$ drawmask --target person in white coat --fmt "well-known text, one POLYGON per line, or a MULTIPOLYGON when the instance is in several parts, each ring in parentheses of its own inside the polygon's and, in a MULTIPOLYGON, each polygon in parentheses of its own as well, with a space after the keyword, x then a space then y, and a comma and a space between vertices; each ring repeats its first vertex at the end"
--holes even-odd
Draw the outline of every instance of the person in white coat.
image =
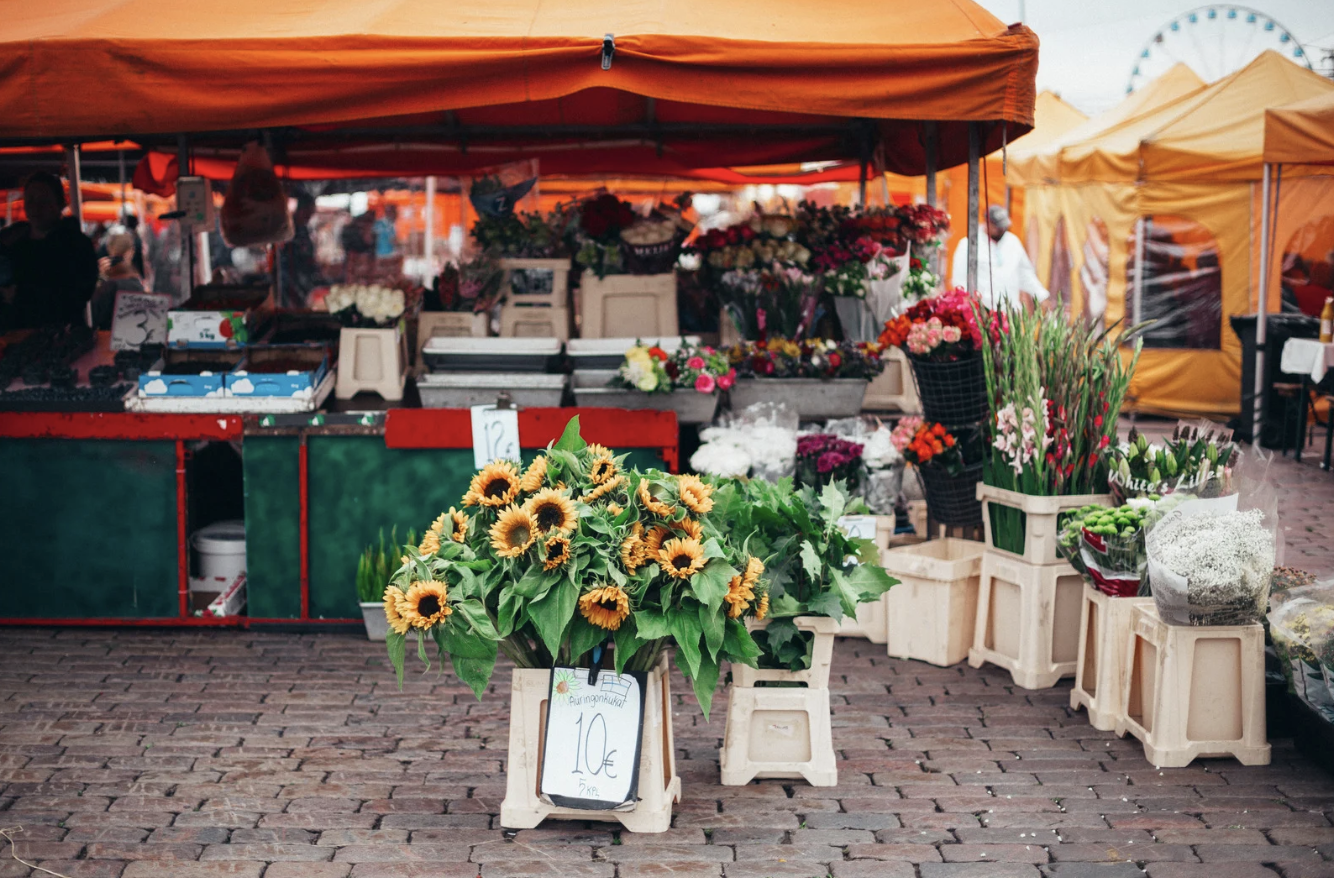
MULTIPOLYGON (((1042 285, 1020 239, 1008 230, 1012 224, 1008 211, 1000 205, 992 205, 987 212, 987 236, 981 239, 977 269, 977 289, 981 302, 990 309, 1003 304, 1030 306, 1032 302, 1042 303, 1050 299, 1050 292, 1042 285)), ((966 238, 957 246, 953 259, 951 281, 954 286, 967 287, 968 242, 966 238)))

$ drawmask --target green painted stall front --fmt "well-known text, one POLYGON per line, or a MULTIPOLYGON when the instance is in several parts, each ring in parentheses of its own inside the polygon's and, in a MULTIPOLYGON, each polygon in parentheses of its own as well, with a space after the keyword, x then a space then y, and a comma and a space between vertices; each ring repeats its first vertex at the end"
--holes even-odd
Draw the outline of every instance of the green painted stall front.
POLYGON ((3 560, 0 616, 16 618, 85 619, 175 618, 179 613, 178 549, 175 442, 169 441, 134 441, 0 438, 0 556, 3 560))
MULTIPOLYGON (((419 533, 441 512, 459 503, 475 470, 472 449, 388 449, 382 436, 308 435, 310 618, 345 619, 361 618, 354 584, 357 559, 366 546, 396 525, 400 535, 413 528, 419 533)), ((248 615, 254 618, 300 618, 300 571, 299 438, 290 436, 247 435, 243 445, 244 453, 248 583, 248 615)), ((656 451, 634 450, 628 456, 630 466, 661 467, 664 463, 656 451)), ((532 449, 524 453, 525 463, 538 453, 532 449)))

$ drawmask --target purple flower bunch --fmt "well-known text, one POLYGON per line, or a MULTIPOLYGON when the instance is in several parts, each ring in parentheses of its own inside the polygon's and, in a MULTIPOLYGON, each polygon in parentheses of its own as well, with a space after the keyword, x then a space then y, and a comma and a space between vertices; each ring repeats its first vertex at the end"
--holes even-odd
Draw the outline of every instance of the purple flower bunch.
POLYGON ((821 485, 836 480, 843 480, 851 488, 856 486, 860 481, 863 446, 859 443, 850 441, 830 434, 815 434, 799 437, 797 449, 796 474, 798 483, 804 485, 821 485))

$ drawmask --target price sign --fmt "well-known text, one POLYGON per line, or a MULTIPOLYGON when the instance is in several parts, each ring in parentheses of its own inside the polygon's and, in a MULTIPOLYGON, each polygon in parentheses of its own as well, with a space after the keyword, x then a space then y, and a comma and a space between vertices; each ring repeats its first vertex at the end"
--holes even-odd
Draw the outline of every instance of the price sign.
POLYGON ((474 455, 474 466, 480 469, 497 459, 520 460, 520 448, 517 409, 498 409, 493 405, 471 407, 471 421, 474 455))
POLYGON ((170 308, 171 298, 164 294, 142 293, 123 291, 116 293, 111 330, 111 350, 136 350, 144 344, 161 344, 167 341, 168 312, 170 308))
POLYGON ((595 683, 589 683, 589 668, 555 667, 552 672, 545 733, 545 744, 539 792, 543 800, 558 806, 590 810, 615 810, 636 802, 640 749, 642 744, 645 673, 616 674, 608 669, 598 673, 595 683))
MULTIPOLYGON (((841 516, 836 523, 849 539, 866 539, 875 542, 877 529, 877 520, 875 516, 865 515, 841 516)), ((857 558, 849 555, 848 562, 857 563, 857 558)))

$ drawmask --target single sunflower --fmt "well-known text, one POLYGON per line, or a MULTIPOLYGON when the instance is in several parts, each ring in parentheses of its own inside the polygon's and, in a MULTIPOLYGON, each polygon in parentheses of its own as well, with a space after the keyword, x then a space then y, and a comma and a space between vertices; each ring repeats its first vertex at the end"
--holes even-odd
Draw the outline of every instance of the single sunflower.
POLYGON ((697 514, 707 514, 714 508, 714 502, 711 498, 712 488, 696 476, 687 474, 678 476, 677 480, 679 495, 683 504, 697 514))
POLYGON ((769 594, 766 592, 761 596, 756 609, 756 617, 757 621, 763 621, 767 616, 769 609, 769 594))
POLYGON ((674 507, 662 502, 652 495, 648 481, 640 480, 637 493, 641 504, 650 512, 663 517, 671 517, 675 511, 674 507))
POLYGON ((665 541, 671 537, 671 531, 663 525, 653 525, 644 537, 644 548, 649 561, 656 561, 665 541))
POLYGON ((469 520, 468 516, 460 510, 455 510, 452 506, 448 514, 450 519, 451 531, 451 538, 454 542, 463 543, 466 539, 469 520))
POLYGON ((616 585, 609 585, 602 588, 592 590, 580 597, 578 604, 581 614, 591 624, 597 627, 613 631, 617 630, 630 613, 629 597, 625 591, 616 585))
POLYGON ((401 590, 394 586, 388 586, 384 594, 384 611, 389 627, 398 634, 405 636, 410 627, 410 623, 404 616, 401 610, 401 603, 405 596, 401 590))
POLYGON ((597 443, 592 443, 587 445, 585 451, 591 460, 602 457, 612 457, 612 451, 608 448, 597 443))
POLYGON ((533 519, 539 532, 546 533, 550 531, 567 532, 574 530, 578 523, 578 515, 574 502, 557 490, 548 488, 540 491, 527 500, 523 508, 533 519))
POLYGON ((545 455, 536 457, 522 475, 520 482, 520 490, 526 493, 534 493, 541 488, 546 476, 548 465, 548 461, 545 455))
POLYGON ((687 579, 705 566, 703 548, 697 539, 670 539, 664 543, 659 553, 659 558, 665 571, 671 576, 682 579, 687 579))
POLYGON ((446 584, 439 581, 430 580, 413 582, 404 598, 400 598, 399 611, 412 627, 426 629, 443 622, 452 612, 447 602, 448 593, 446 584))
POLYGON ((753 590, 757 584, 760 576, 764 571, 765 567, 761 560, 752 555, 748 560, 744 575, 744 582, 747 588, 753 590))
POLYGON ((509 505, 516 497, 520 488, 518 475, 513 465, 506 461, 498 460, 485 467, 472 478, 469 493, 475 496, 476 502, 483 506, 498 507, 509 505))
POLYGON ((613 458, 608 454, 595 457, 589 467, 589 478, 594 484, 601 485, 617 475, 617 468, 613 458))
POLYGON ((639 566, 642 566, 645 560, 644 555, 644 547, 642 537, 643 529, 641 524, 636 522, 632 533, 622 541, 620 551, 621 562, 629 573, 634 574, 639 566))
POLYGON ((570 558, 570 540, 563 536, 556 535, 547 539, 543 546, 542 553, 544 570, 549 571, 554 570, 564 565, 570 558))
POLYGON ((426 557, 434 555, 441 549, 441 534, 443 530, 446 515, 443 513, 426 531, 418 548, 419 555, 426 557))
POLYGON ((674 523, 673 527, 682 532, 688 537, 703 542, 704 536, 702 525, 698 522, 688 518, 686 518, 674 523))
POLYGON ((500 513, 495 524, 491 526, 489 533, 491 544, 497 555, 503 558, 513 558, 522 555, 535 541, 537 534, 537 527, 531 515, 521 507, 511 506, 500 513))
POLYGON ((603 483, 587 494, 580 498, 584 503, 591 503, 596 501, 609 494, 624 482, 624 476, 618 474, 609 480, 603 483))
POLYGON ((728 618, 737 619, 745 612, 754 596, 753 590, 745 584, 742 576, 738 575, 729 580, 728 593, 723 597, 728 606, 727 613, 728 618))
POLYGON ((614 516, 619 516, 624 510, 618 503, 612 502, 607 505, 608 511, 614 516))

